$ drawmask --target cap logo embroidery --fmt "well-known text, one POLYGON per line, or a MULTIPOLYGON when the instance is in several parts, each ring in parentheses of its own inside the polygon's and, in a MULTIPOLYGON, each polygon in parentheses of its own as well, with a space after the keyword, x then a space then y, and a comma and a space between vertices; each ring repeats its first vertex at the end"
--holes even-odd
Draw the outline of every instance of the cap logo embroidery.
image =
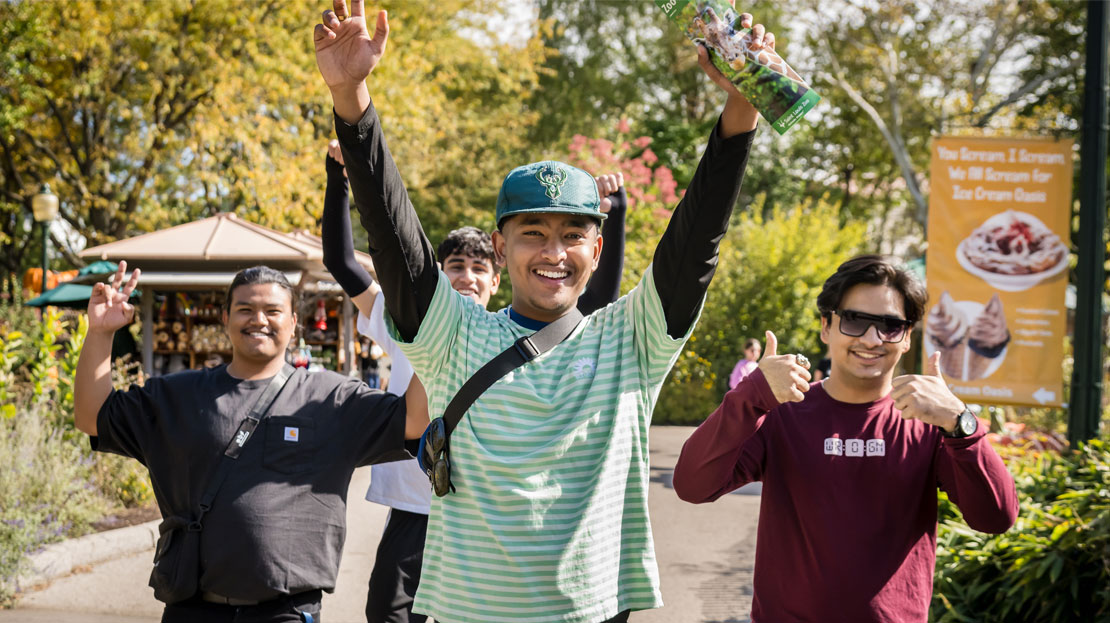
POLYGON ((536 176, 537 180, 545 187, 547 196, 552 199, 557 199, 561 194, 561 188, 568 179, 568 173, 563 169, 545 165, 537 171, 536 176))

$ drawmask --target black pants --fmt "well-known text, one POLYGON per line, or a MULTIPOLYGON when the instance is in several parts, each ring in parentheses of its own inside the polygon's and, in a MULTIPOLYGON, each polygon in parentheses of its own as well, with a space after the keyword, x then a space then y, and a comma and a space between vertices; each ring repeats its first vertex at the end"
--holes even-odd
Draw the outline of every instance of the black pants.
POLYGON ((427 619, 426 615, 412 614, 412 607, 420 577, 424 545, 429 516, 391 508, 390 516, 377 551, 374 567, 370 578, 366 614, 368 623, 424 623, 427 619))
POLYGON ((320 623, 322 591, 315 590, 288 596, 284 596, 252 606, 234 606, 208 602, 196 597, 174 604, 169 604, 165 607, 161 623, 303 623, 308 620, 303 614, 308 613, 315 623, 320 623))

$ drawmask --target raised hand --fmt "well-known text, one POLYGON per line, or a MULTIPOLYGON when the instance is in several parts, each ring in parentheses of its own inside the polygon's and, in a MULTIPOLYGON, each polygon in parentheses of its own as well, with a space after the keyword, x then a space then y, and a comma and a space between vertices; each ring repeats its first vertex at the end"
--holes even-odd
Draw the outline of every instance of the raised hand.
POLYGON ((624 185, 624 179, 622 171, 614 174, 605 174, 595 178, 598 188, 599 196, 601 197, 600 210, 603 213, 608 213, 612 206, 612 200, 610 196, 619 191, 624 185))
POLYGON ((135 268, 126 284, 122 286, 127 266, 125 261, 121 261, 116 272, 108 283, 98 283, 94 285, 87 312, 90 332, 113 333, 117 330, 130 324, 134 317, 135 309, 128 301, 138 282, 140 270, 135 268))
POLYGON ((335 139, 327 141, 327 156, 333 160, 340 163, 340 167, 343 167, 343 177, 346 178, 346 165, 343 161, 343 151, 340 147, 340 142, 335 139))
POLYGON ((928 365, 928 373, 923 375, 904 375, 893 378, 891 396, 904 419, 917 419, 929 424, 938 426, 950 432, 955 428, 958 416, 965 408, 964 403, 952 393, 943 377, 940 368, 941 353, 937 350, 930 359, 928 365))
MULTIPOLYGON (((337 139, 331 139, 328 144, 327 151, 327 155, 333 159, 341 165, 345 165, 341 148, 337 139)), ((344 174, 346 177, 346 172, 344 169, 344 174)))
POLYGON ((384 55, 389 31, 387 13, 383 10, 377 14, 374 37, 369 36, 364 15, 363 0, 352 0, 349 14, 344 0, 333 0, 333 9, 323 13, 322 23, 316 24, 313 36, 317 63, 321 74, 333 94, 353 91, 362 85, 384 55))
POLYGON ((806 366, 801 365, 794 354, 777 355, 777 339, 773 332, 766 331, 766 347, 758 365, 769 385, 775 397, 780 403, 793 402, 799 402, 805 399, 804 395, 810 388, 809 380, 811 376, 806 366))

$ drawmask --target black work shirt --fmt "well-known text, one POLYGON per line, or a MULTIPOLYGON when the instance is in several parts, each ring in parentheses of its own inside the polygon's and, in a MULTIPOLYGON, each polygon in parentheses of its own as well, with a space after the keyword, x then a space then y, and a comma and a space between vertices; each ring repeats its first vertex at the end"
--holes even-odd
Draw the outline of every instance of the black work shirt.
MULTIPOLYGON (((405 404, 402 398, 372 390, 359 381, 333 373, 296 371, 238 458, 202 524, 200 589, 236 599, 263 600, 314 589, 333 591, 345 535, 345 505, 349 481, 356 466, 407 458, 404 448, 405 404)), ((152 378, 143 385, 111 393, 97 416, 98 437, 92 437, 93 449, 133 457, 148 467, 155 496, 163 516, 194 516, 202 496, 221 461, 222 452, 270 380, 238 380, 221 366, 152 378)))

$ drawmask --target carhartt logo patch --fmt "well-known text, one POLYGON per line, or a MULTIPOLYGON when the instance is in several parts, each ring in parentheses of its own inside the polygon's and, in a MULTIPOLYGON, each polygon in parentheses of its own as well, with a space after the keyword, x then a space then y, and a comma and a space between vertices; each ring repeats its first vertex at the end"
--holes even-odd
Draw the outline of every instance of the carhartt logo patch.
POLYGON ((557 199, 561 194, 561 189, 568 178, 568 173, 562 168, 545 165, 537 171, 536 176, 537 180, 545 187, 547 196, 552 199, 557 199))
POLYGON ((295 442, 299 441, 299 428, 295 427, 284 427, 284 440, 287 441, 295 442))

